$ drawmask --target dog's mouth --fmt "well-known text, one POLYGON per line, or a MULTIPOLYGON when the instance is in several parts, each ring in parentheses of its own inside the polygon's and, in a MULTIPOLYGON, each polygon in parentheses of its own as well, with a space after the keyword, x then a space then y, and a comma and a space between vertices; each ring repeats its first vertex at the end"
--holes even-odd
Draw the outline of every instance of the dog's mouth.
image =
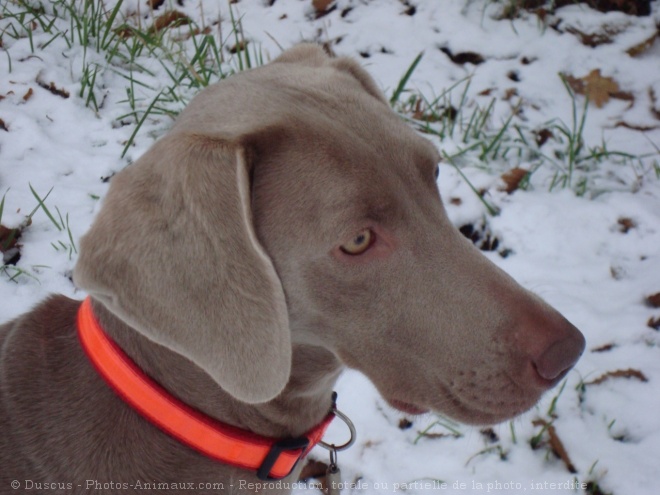
POLYGON ((424 414, 429 412, 429 409, 419 407, 417 405, 395 399, 386 399, 390 406, 398 410, 407 414, 416 415, 424 414))

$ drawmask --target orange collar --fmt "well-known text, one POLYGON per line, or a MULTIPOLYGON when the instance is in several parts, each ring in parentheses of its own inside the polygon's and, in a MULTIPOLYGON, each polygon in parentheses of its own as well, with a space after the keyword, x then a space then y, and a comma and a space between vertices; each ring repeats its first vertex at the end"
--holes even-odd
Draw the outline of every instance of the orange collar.
POLYGON ((145 374, 105 333, 94 315, 89 296, 83 302, 78 312, 78 333, 82 346, 93 365, 113 390, 146 419, 179 441, 206 456, 220 462, 242 468, 255 471, 260 479, 282 479, 291 473, 299 460, 305 457, 312 448, 320 442, 326 430, 334 417, 334 407, 323 422, 306 434, 298 438, 275 439, 262 436, 220 422, 193 409, 170 394, 145 374))

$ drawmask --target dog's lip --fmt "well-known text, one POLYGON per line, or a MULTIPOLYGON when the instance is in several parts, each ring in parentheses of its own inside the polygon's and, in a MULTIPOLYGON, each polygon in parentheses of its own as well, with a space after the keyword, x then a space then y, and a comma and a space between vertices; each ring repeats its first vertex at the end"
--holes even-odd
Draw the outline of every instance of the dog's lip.
POLYGON ((392 407, 402 412, 413 415, 418 415, 428 413, 430 409, 423 408, 411 403, 410 403, 396 399, 388 398, 387 401, 392 407))

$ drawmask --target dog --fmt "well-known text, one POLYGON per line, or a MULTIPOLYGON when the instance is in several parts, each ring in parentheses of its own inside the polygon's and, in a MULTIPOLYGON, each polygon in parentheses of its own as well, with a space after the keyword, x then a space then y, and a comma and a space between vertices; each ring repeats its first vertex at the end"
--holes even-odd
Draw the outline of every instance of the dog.
POLYGON ((82 239, 73 282, 90 296, 84 303, 54 295, 26 314, 0 327, 0 494, 17 493, 9 484, 51 493, 172 493, 172 487, 197 493, 288 493, 287 487, 257 485, 263 480, 295 481, 303 465, 299 461, 319 439, 334 414, 332 387, 345 366, 365 373, 390 405, 411 415, 433 410, 469 424, 490 424, 507 420, 529 409, 573 367, 586 345, 582 334, 553 308, 525 289, 487 259, 448 221, 437 187, 439 152, 431 143, 409 128, 391 109, 375 82, 354 60, 331 57, 317 46, 304 44, 288 50, 266 66, 236 74, 200 92, 177 119, 172 129, 136 162, 116 175, 93 226, 82 239), (209 452, 224 443, 228 452, 209 452), (194 423, 194 435, 181 430, 194 423))

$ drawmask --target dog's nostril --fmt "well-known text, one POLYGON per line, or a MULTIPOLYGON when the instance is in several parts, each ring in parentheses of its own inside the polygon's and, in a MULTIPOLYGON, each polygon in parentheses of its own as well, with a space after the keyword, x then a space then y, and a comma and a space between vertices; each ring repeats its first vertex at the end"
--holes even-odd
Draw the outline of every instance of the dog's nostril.
POLYGON ((549 380, 553 380, 559 377, 565 372, 575 365, 582 353, 585 347, 585 342, 584 338, 580 332, 575 330, 570 336, 556 342, 546 349, 543 353, 534 363, 536 370, 541 377, 549 380))

